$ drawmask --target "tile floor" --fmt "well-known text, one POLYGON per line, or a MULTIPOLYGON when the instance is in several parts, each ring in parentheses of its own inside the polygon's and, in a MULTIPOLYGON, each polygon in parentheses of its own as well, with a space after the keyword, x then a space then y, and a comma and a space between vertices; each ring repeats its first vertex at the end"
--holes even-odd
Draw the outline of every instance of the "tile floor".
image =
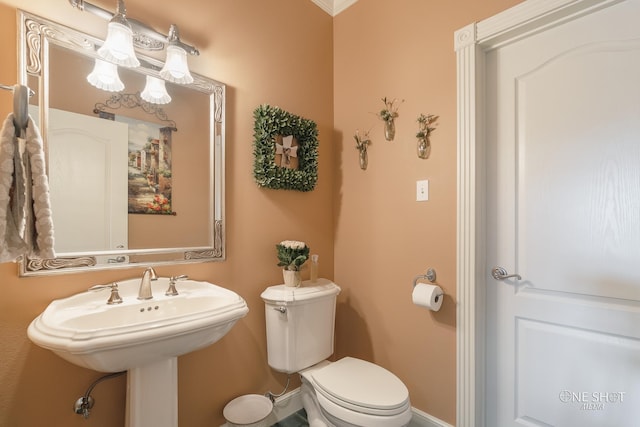
POLYGON ((273 425, 272 427, 309 427, 306 417, 306 413, 304 409, 301 409, 283 420, 273 425))

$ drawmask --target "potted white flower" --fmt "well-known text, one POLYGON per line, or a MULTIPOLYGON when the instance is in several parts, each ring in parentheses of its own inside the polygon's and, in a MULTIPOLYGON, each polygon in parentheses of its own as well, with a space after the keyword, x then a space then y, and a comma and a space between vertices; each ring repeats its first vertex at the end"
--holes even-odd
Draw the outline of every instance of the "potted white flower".
POLYGON ((279 261, 277 265, 283 267, 283 275, 286 287, 287 286, 299 287, 301 283, 301 279, 300 270, 303 264, 305 263, 309 256, 310 249, 304 242, 289 240, 285 240, 276 245, 277 255, 279 261))

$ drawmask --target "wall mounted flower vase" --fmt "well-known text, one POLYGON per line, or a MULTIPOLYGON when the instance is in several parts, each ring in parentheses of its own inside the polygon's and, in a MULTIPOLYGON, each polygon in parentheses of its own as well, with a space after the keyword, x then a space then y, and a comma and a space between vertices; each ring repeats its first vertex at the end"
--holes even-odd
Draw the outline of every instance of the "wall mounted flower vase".
POLYGON ((417 120, 419 127, 416 137, 418 141, 417 148, 417 154, 420 159, 428 159, 430 154, 431 149, 430 136, 437 126, 436 121, 440 117, 432 114, 420 114, 417 120))
POLYGON ((429 137, 426 137, 422 138, 418 138, 417 150, 417 154, 419 158, 424 159, 428 159, 430 154, 431 148, 429 137))
POLYGON ((394 119, 392 119, 384 121, 384 131, 385 139, 388 141, 393 141, 395 136, 395 123, 394 119))
POLYGON ((361 170, 366 170, 368 165, 368 158, 367 151, 368 147, 371 143, 368 132, 365 132, 363 137, 360 136, 358 130, 356 130, 356 134, 354 136, 356 143, 356 147, 359 151, 359 162, 361 170))
MULTIPOLYGON (((377 113, 377 115, 384 123, 384 129, 385 139, 388 141, 393 141, 395 136, 395 118, 399 117, 398 110, 397 99, 389 100, 385 97, 382 100, 384 104, 384 108, 377 113)), ((404 102, 403 99, 400 103, 404 102)))

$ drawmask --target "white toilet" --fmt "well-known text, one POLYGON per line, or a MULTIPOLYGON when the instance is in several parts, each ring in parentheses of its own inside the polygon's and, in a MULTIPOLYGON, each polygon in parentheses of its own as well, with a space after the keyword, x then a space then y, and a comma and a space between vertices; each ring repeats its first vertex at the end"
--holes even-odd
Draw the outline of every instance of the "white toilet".
POLYGON ((268 360, 269 366, 278 371, 288 373, 300 373, 302 381, 302 400, 309 419, 310 426, 353 427, 400 427, 408 425, 411 419, 411 408, 408 391, 402 381, 389 371, 372 363, 348 356, 333 363, 326 360, 334 351, 334 331, 336 299, 340 289, 336 284, 326 279, 320 279, 312 285, 306 282, 299 288, 278 285, 267 288, 261 295, 265 302, 268 360))

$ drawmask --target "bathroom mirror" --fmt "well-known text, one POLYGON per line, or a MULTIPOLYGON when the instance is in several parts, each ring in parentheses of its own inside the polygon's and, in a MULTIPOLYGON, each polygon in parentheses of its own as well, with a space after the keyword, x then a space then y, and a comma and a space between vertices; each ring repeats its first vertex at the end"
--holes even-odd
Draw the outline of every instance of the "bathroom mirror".
POLYGON ((165 83, 172 102, 160 105, 147 102, 140 97, 148 76, 158 77, 163 63, 138 51, 141 66, 134 69, 117 68, 125 88, 120 92, 106 92, 88 83, 87 78, 93 67, 103 40, 19 10, 19 81, 36 91, 30 102, 30 113, 40 128, 44 143, 53 215, 56 259, 20 259, 20 274, 24 276, 155 265, 223 260, 225 256, 224 207, 225 85, 194 73, 194 83, 187 85, 165 83))

